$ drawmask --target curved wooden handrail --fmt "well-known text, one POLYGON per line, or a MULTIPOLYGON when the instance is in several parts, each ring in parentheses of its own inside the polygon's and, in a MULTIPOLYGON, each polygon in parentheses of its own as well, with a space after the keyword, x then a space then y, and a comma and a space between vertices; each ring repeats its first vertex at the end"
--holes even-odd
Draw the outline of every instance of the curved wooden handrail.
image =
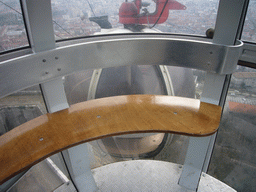
POLYGON ((219 125, 222 107, 202 102, 198 100, 178 97, 166 96, 140 95, 131 95, 129 96, 121 96, 111 97, 87 101, 73 105, 69 108, 55 113, 43 115, 19 126, 0 137, 0 184, 22 171, 50 156, 63 150, 82 143, 110 136, 133 133, 158 132, 164 132, 188 135, 191 136, 205 136, 210 135, 216 132, 219 125))

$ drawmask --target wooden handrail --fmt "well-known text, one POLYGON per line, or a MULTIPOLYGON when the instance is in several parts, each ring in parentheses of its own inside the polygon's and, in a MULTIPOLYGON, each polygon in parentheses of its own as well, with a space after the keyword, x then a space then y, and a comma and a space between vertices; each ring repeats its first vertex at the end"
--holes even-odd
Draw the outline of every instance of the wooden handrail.
POLYGON ((194 136, 207 136, 216 132, 219 125, 221 114, 221 107, 203 102, 193 99, 168 96, 140 95, 130 95, 128 96, 118 96, 92 100, 76 104, 67 109, 50 114, 46 114, 32 120, 21 125, 6 133, 0 137, 0 184, 26 169, 48 157, 56 153, 79 144, 90 141, 110 136, 134 133, 159 132, 173 133, 194 136))

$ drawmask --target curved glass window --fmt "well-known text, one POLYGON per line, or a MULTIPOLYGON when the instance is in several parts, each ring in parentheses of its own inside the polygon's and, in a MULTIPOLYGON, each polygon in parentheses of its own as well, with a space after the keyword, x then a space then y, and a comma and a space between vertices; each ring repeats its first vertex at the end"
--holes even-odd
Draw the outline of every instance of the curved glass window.
POLYGON ((237 71, 233 74, 224 109, 224 111, 218 133, 216 143, 214 149, 213 154, 208 173, 209 174, 222 181, 238 191, 254 191, 256 187, 256 180, 255 176, 256 172, 256 143, 255 139, 256 135, 256 83, 256 70, 246 67, 238 66, 237 71))
POLYGON ((255 44, 256 40, 256 1, 250 1, 246 17, 242 34, 242 38, 240 39, 247 41, 254 42, 255 44))
POLYGON ((28 46, 28 41, 25 28, 19 0, 4 0, 0 1, 0 52, 2 52, 13 49, 21 47, 28 46))
MULTIPOLYGON (((195 98, 200 98, 204 82, 204 72, 180 67, 172 67, 168 66, 165 71, 158 66, 143 66, 131 66, 117 67, 83 71, 65 77, 65 81, 64 84, 69 104, 72 104, 96 98, 108 97, 120 95, 141 94, 167 95, 167 91, 166 82, 173 84, 171 86, 173 90, 172 94, 176 96, 195 98), (164 75, 167 71, 170 77, 168 81, 164 75)), ((133 134, 131 135, 110 137, 90 142, 88 146, 90 150, 95 156, 90 165, 94 168, 107 164, 128 159, 137 159, 152 158, 156 160, 165 160, 170 162, 183 164, 184 161, 189 137, 185 136, 159 133, 160 134, 133 134)))
POLYGON ((15 93, 8 96, 0 99, 0 135, 1 135, 26 122, 46 113, 46 110, 39 86, 34 86, 29 88, 28 88, 15 93))
POLYGON ((134 1, 114 0, 116 1, 105 0, 94 1, 90 0, 76 1, 52 0, 52 8, 54 28, 56 40, 82 36, 86 36, 96 34, 121 33, 142 32, 166 32, 182 34, 202 35, 204 36, 207 29, 214 28, 217 12, 218 0, 206 1, 208 0, 192 1, 188 0, 170 1, 161 0, 144 2, 139 0, 134 1))
MULTIPOLYGON (((38 85, 20 91, 0 99, 0 135, 12 130, 16 127, 42 115, 47 113, 41 91, 38 85)), ((12 187, 10 186, 0 185, 0 191, 6 191, 7 187, 9 192, 20 191, 18 192, 31 191, 53 191, 67 181, 70 182, 68 178, 69 176, 64 163, 60 154, 58 153, 37 164, 28 170, 12 187)))

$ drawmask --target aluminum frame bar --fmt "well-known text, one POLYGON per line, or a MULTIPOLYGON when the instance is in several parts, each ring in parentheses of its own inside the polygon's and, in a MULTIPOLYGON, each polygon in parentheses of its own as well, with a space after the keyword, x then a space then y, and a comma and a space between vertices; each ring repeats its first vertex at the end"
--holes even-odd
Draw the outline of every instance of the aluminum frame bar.
MULTIPOLYGON (((54 50, 56 46, 55 41, 51 8, 51 0, 22 0, 23 10, 25 17, 30 41, 32 45, 32 51, 37 53, 33 55, 40 55, 39 51, 40 52, 45 52, 54 50)), ((88 149, 82 146, 78 146, 78 147, 67 150, 67 154, 71 154, 64 160, 71 162, 68 167, 67 167, 72 174, 71 176, 76 186, 79 191, 84 191, 84 189, 88 189, 85 191, 96 191, 97 188, 90 169, 90 161, 88 155, 88 149), (81 173, 81 170, 86 170, 86 172, 81 173), (83 152, 83 158, 80 157, 83 152)), ((38 82, 43 84, 41 84, 42 93, 44 97, 47 110, 51 113, 65 109, 69 107, 66 96, 62 79, 61 75, 56 79, 48 79, 51 80, 46 82, 42 81, 38 82)), ((52 67, 56 67, 54 61, 59 59, 55 55, 54 60, 49 60, 44 58, 42 60, 44 67, 48 65, 51 69, 52 67)), ((33 74, 38 67, 36 60, 35 62, 31 63, 30 69, 34 69, 32 71, 33 74)), ((42 73, 47 76, 50 71, 46 70, 42 73)), ((25 74, 28 75, 25 80, 27 81, 31 74, 25 74)), ((61 70, 61 68, 57 68, 57 72, 61 70)))
MULTIPOLYGON (((216 134, 205 138, 190 138, 188 149, 182 173, 179 182, 179 184, 189 189, 196 191, 198 187, 198 183, 203 169, 206 170, 209 164, 210 157, 212 153, 215 140, 216 134), (199 154, 195 154, 195 152, 199 146, 200 144, 200 149, 199 154)), ((226 0, 221 0, 219 4, 218 14, 216 22, 214 38, 213 39, 213 43, 216 43, 226 45, 233 45, 236 41, 239 25, 244 12, 244 5, 246 0, 236 0, 232 1, 226 0)), ((224 83, 230 83, 225 81, 226 75, 213 74, 208 72, 206 77, 206 81, 204 87, 203 94, 201 100, 205 102, 219 105, 221 100, 223 100, 226 95, 222 93, 225 92, 224 88, 228 88, 224 83)), ((236 67, 238 60, 232 65, 236 67)), ((228 58, 223 62, 229 62, 228 58)))
POLYGON ((173 38, 169 35, 136 35, 132 36, 128 35, 119 35, 109 39, 107 35, 103 41, 101 37, 92 37, 86 42, 48 50, 40 52, 36 54, 30 54, 0 62, 0 75, 2 78, 0 84, 0 98, 14 92, 37 84, 46 82, 82 70, 132 65, 162 65, 177 66, 198 69, 218 73, 231 73, 233 69, 232 65, 237 61, 242 50, 242 42, 235 46, 229 46, 214 44, 207 42, 173 38), (225 62, 225 68, 223 66, 225 62))

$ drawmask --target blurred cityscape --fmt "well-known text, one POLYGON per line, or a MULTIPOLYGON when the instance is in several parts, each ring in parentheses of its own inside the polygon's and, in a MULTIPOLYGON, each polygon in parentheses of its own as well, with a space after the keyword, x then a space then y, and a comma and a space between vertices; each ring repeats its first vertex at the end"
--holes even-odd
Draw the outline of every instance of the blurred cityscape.
MULTIPOLYGON (((119 16, 118 18, 119 8, 124 1, 124 0, 62 0, 52 0, 52 6, 53 22, 56 40, 91 35, 101 30, 97 24, 89 20, 90 17, 107 15, 110 22, 113 28, 124 28, 119 22, 119 16)), ((214 28, 218 6, 218 0, 180 0, 178 1, 183 4, 188 8, 185 10, 170 10, 168 21, 155 27, 164 32, 205 36, 206 29, 214 28)), ((27 46, 28 42, 21 9, 20 4, 18 0, 0 0, 0 52, 17 48, 27 46)), ((256 40, 256 25, 255 21, 256 17, 256 1, 251 1, 248 12, 242 37, 243 40, 255 42, 256 40)), ((155 9, 155 5, 154 1, 146 0, 151 4, 147 8, 149 12, 153 12, 155 9)))

